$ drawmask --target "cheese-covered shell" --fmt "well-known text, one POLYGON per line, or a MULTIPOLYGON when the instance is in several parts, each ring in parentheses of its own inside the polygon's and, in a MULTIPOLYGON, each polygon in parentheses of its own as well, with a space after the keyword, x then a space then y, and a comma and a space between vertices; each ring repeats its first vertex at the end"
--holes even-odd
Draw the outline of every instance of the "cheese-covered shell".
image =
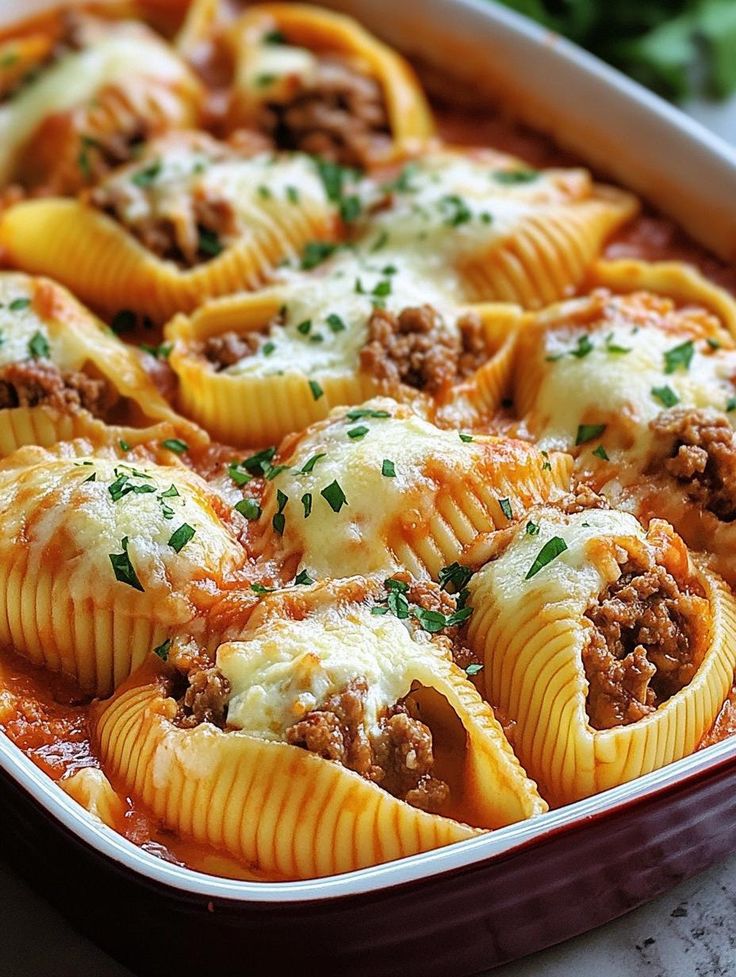
MULTIPOLYGON (((134 142, 143 132, 150 137, 165 130, 195 125, 200 117, 202 87, 188 66, 150 29, 139 23, 102 21, 81 17, 77 25, 73 48, 39 69, 36 77, 24 84, 0 106, 0 183, 12 180, 66 194, 89 182, 91 176, 104 170, 108 142, 116 140, 113 158, 119 159, 125 137, 134 142)), ((23 38, 7 44, 24 45, 23 38)))
POLYGON ((415 148, 428 140, 434 133, 434 124, 430 110, 415 74, 405 60, 366 31, 356 21, 337 13, 299 3, 269 3, 257 5, 238 19, 227 34, 235 62, 235 77, 228 118, 229 126, 258 127, 264 105, 270 101, 285 102, 316 73, 319 55, 337 55, 353 65, 355 70, 378 83, 384 102, 388 133, 365 148, 366 162, 377 163, 415 148))
POLYGON ((712 723, 732 683, 736 654, 736 602, 724 583, 711 572, 689 564, 686 549, 667 524, 654 522, 647 535, 633 515, 611 510, 585 510, 569 516, 549 507, 531 513, 532 534, 522 523, 498 557, 480 570, 470 582, 472 613, 469 629, 469 645, 485 659, 484 679, 486 695, 515 722, 515 745, 519 758, 552 803, 565 803, 628 781, 691 753, 712 723), (686 623, 691 628, 689 649, 697 668, 688 684, 636 721, 607 728, 592 728, 586 707, 589 685, 582 654, 595 629, 586 612, 619 576, 626 556, 641 554, 665 561, 669 571, 701 592, 697 613, 686 623))
POLYGON ((206 298, 259 287, 280 261, 297 258, 307 242, 334 237, 338 230, 335 206, 328 198, 314 162, 302 154, 243 158, 199 134, 173 134, 149 146, 142 160, 112 174, 96 188, 91 198, 117 210, 119 220, 86 201, 53 198, 26 201, 9 208, 0 219, 0 241, 11 263, 29 271, 53 275, 91 305, 109 315, 128 307, 162 322, 177 312, 192 310, 206 298), (224 230, 200 238, 201 249, 188 268, 151 250, 143 242, 173 235, 177 248, 186 231, 196 232, 208 220, 224 230))
POLYGON ((265 549, 308 568, 313 575, 334 577, 404 568, 417 577, 436 577, 440 569, 458 559, 463 549, 478 533, 506 526, 533 504, 560 496, 569 483, 570 457, 556 454, 545 456, 526 442, 439 429, 406 407, 388 399, 375 399, 351 411, 339 410, 282 447, 278 463, 288 467, 267 484, 262 517, 265 549), (282 534, 279 530, 278 514, 284 516, 282 534))
MULTIPOLYGON (((373 209, 369 206, 364 222, 364 234, 372 230, 373 240, 388 237, 391 247, 411 253, 413 261, 423 263, 429 277, 452 283, 457 297, 465 302, 509 301, 534 309, 561 298, 579 284, 598 256, 605 239, 637 212, 636 198, 620 190, 594 184, 589 173, 582 169, 533 171, 512 157, 491 151, 461 151, 447 149, 424 154, 419 160, 408 164, 390 186, 388 201, 384 182, 375 189, 373 209)), ((371 188, 365 188, 370 206, 371 188)))
POLYGON ((0 373, 8 406, 0 407, 0 455, 6 455, 25 444, 51 445, 56 441, 85 436, 101 444, 115 433, 108 425, 144 426, 159 421, 170 421, 190 437, 201 440, 205 435, 177 415, 163 399, 131 348, 121 342, 64 288, 47 279, 10 272, 0 272, 0 373), (91 414, 83 393, 80 399, 73 384, 84 384, 86 377, 96 386, 91 396, 99 401, 91 414))
POLYGON ((515 405, 529 430, 544 448, 571 451, 578 456, 577 467, 590 474, 598 486, 614 476, 630 481, 643 471, 653 446, 655 436, 650 423, 668 407, 725 409, 736 392, 736 346, 723 327, 723 320, 695 301, 677 305, 673 299, 649 290, 618 294, 602 288, 589 295, 547 308, 524 326, 517 344, 513 386, 515 405), (601 443, 609 460, 599 457, 601 443))
POLYGON ((423 399, 429 412, 436 408, 460 425, 487 420, 499 404, 510 382, 514 336, 522 315, 517 306, 491 303, 474 307, 458 307, 450 292, 412 264, 411 257, 387 251, 379 260, 354 249, 339 253, 309 274, 298 272, 282 273, 282 283, 253 294, 216 299, 198 308, 191 316, 178 315, 166 327, 166 336, 174 344, 168 361, 180 380, 177 397, 180 409, 219 439, 231 444, 267 445, 326 416, 333 407, 360 403, 381 392, 403 400, 423 399), (392 379, 393 362, 383 347, 364 364, 363 352, 371 343, 373 317, 380 316, 388 329, 394 328, 402 313, 428 320, 436 332, 435 343, 446 343, 443 381, 437 390, 392 379), (471 320, 487 350, 462 372, 463 324, 471 320), (228 352, 224 363, 208 353, 212 343, 228 352), (375 306, 377 292, 383 292, 380 311, 375 306), (233 356, 230 341, 241 350, 233 356))
POLYGON ((195 626, 198 595, 217 589, 245 560, 233 528, 225 520, 222 503, 201 478, 182 467, 133 467, 109 458, 42 457, 42 449, 22 449, 0 465, 0 641, 47 668, 73 677, 85 692, 108 695, 152 649, 176 629, 195 626))
MULTIPOLYGON (((451 711, 435 727, 434 753, 437 758, 448 722, 461 724, 466 746, 448 762, 452 815, 491 828, 542 812, 547 808, 523 773, 491 711, 464 675, 424 631, 417 633, 393 615, 375 616, 367 604, 353 599, 359 580, 341 582, 291 596, 268 598, 252 617, 242 639, 219 647, 216 665, 230 683, 226 730, 204 723, 193 729, 179 729, 173 721, 176 704, 165 696, 155 678, 137 686, 135 680, 98 714, 95 731, 105 767, 173 829, 219 848, 262 870, 292 879, 348 871, 469 837, 474 832, 464 824, 416 809, 348 768, 287 743, 287 729, 358 678, 365 682, 364 721, 367 736, 379 732, 382 713, 419 687, 437 694, 451 711)), ((419 713, 432 728, 431 708, 419 713)))

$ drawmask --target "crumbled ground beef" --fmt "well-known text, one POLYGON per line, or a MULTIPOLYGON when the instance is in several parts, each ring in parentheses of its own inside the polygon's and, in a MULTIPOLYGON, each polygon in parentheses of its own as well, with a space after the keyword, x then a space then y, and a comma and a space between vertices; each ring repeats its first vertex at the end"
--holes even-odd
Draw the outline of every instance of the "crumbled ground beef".
POLYGON ((655 468, 663 464, 665 471, 685 487, 686 495, 701 507, 710 511, 723 521, 729 522, 736 519, 736 443, 733 429, 725 415, 706 410, 671 409, 663 412, 652 422, 651 427, 656 437, 656 444, 666 452, 665 459, 658 453, 651 467, 655 468))
POLYGON ((378 379, 387 381, 393 385, 403 384, 434 394, 480 367, 488 357, 480 320, 475 314, 467 314, 458 321, 458 332, 446 328, 440 314, 429 304, 418 307, 407 307, 397 315, 382 309, 374 309, 368 324, 368 340, 360 355, 361 368, 378 379))
POLYGON ((132 193, 149 193, 146 188, 131 189, 126 182, 111 179, 92 190, 89 199, 97 207, 119 222, 149 250, 162 259, 173 261, 183 267, 192 267, 214 258, 225 245, 225 239, 234 236, 238 230, 235 210, 229 201, 216 195, 205 196, 200 193, 182 195, 182 206, 174 221, 168 214, 158 213, 155 201, 149 200, 150 206, 143 208, 134 221, 129 218, 128 211, 132 193))
POLYGON ((599 495, 591 488, 587 485, 582 483, 577 483, 571 487, 571 492, 564 497, 559 503, 559 507, 564 513, 571 515, 592 509, 607 509, 611 507, 608 502, 604 497, 599 495))
POLYGON ((12 363, 0 368, 0 408, 33 407, 42 404, 66 412, 86 409, 95 416, 102 418, 114 401, 115 393, 104 379, 94 378, 81 371, 61 371, 47 360, 35 359, 12 363))
POLYGON ((286 103, 270 102, 264 105, 260 124, 280 148, 298 150, 349 166, 363 167, 369 163, 377 144, 386 144, 389 137, 388 123, 381 88, 378 82, 353 68, 346 60, 336 56, 323 56, 319 61, 317 76, 312 84, 297 91, 293 98, 286 103))
POLYGON ((178 700, 178 711, 174 723, 183 728, 192 728, 206 721, 224 729, 226 720, 227 704, 231 686, 223 674, 215 667, 193 668, 187 675, 187 687, 178 700))
POLYGON ((589 685, 587 708, 591 727, 602 729, 635 722, 648 714, 690 682, 700 665, 692 635, 692 623, 697 614, 696 603, 699 599, 683 590, 671 574, 652 559, 645 565, 635 562, 627 554, 621 553, 621 576, 607 588, 587 610, 585 616, 592 626, 582 657, 589 685))
POLYGON ((370 736, 366 733, 364 721, 365 699, 367 687, 364 679, 355 679, 343 691, 330 696, 319 710, 314 710, 287 730, 287 742, 344 765, 370 780, 379 784, 390 793, 421 809, 434 812, 441 808, 449 796, 449 785, 432 776, 434 761, 431 730, 413 714, 410 699, 399 702, 381 718, 378 731, 370 736))
POLYGON ((239 362, 243 359, 255 353, 262 337, 260 333, 253 332, 240 334, 233 331, 229 331, 219 336, 214 336, 205 341, 202 351, 207 360, 214 365, 216 371, 222 370, 239 362))

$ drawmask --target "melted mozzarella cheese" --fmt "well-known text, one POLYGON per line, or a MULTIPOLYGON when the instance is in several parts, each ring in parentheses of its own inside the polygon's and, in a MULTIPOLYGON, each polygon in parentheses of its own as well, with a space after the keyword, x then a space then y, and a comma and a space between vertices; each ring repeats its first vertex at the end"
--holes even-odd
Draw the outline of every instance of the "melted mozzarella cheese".
POLYGON ((38 78, 24 86, 8 103, 0 107, 0 179, 8 179, 15 153, 48 116, 64 112, 90 101, 99 90, 108 84, 129 83, 131 76, 138 75, 173 84, 188 77, 187 69, 173 52, 141 24, 118 24, 108 36, 77 52, 69 53, 41 73, 38 78))
POLYGON ((230 683, 232 691, 228 706, 228 724, 254 736, 284 741, 287 728, 324 703, 331 694, 342 692, 351 681, 360 677, 366 681, 365 722, 368 731, 376 728, 382 711, 410 692, 417 661, 433 663, 439 653, 425 632, 413 633, 407 625, 392 615, 374 616, 365 605, 353 604, 323 608, 300 620, 284 619, 270 620, 256 629, 244 640, 220 646, 217 655, 217 665, 230 683))
POLYGON ((81 368, 84 358, 82 345, 74 342, 65 342, 59 330, 55 329, 50 330, 49 323, 39 315, 34 306, 35 285, 34 280, 25 275, 12 273, 0 273, 0 367, 45 355, 48 347, 48 358, 62 370, 75 370, 81 368))
POLYGON ((410 255, 381 254, 380 259, 354 250, 340 252, 309 275, 297 272, 283 275, 286 283, 277 290, 283 300, 285 325, 271 328, 268 346, 261 345, 258 350, 222 371, 234 375, 265 375, 300 373, 309 376, 334 377, 354 374, 359 367, 359 353, 368 340, 368 324, 379 292, 389 290, 380 300, 388 311, 397 314, 406 308, 430 304, 442 315, 446 329, 455 331, 458 312, 447 292, 413 265, 410 255))
MULTIPOLYGON (((500 173, 509 172, 493 166, 490 160, 445 152, 437 152, 406 168, 404 177, 392 188, 392 204, 371 214, 371 226, 374 234, 388 236, 388 247, 411 251, 435 279, 445 281, 450 289, 456 285, 456 273, 452 265, 473 256, 480 256, 483 251, 513 234, 522 219, 538 211, 540 206, 562 202, 588 195, 591 186, 589 174, 581 170, 557 171, 552 170, 531 174, 529 180, 515 183, 504 182, 500 173)), ((386 191, 368 182, 364 191, 368 204, 386 191)))
POLYGON ((467 472, 478 464, 483 438, 463 443, 457 432, 442 430, 389 399, 375 399, 360 408, 390 413, 391 417, 363 417, 351 420, 345 410, 337 410, 328 422, 317 425, 301 438, 292 456, 286 460, 291 467, 273 482, 288 498, 285 508, 284 544, 289 550, 303 552, 303 564, 315 577, 337 576, 395 570, 400 566, 392 556, 391 543, 400 532, 403 518, 410 526, 417 518, 417 509, 425 517, 435 504, 436 484, 428 471, 432 464, 467 472), (322 493, 336 481, 347 499, 337 513, 322 493), (312 496, 312 512, 305 518, 304 495, 312 496), (385 460, 394 465, 395 477, 383 475, 385 460), (350 432, 365 426, 369 431, 362 437, 350 437, 350 432), (321 455, 308 472, 300 470, 316 455, 321 455))
POLYGON ((68 585, 73 596, 83 598, 93 585, 126 586, 116 581, 110 556, 126 551, 122 541, 127 538, 127 554, 143 590, 164 593, 184 589, 197 579, 225 574, 243 562, 243 551, 213 510, 211 493, 203 480, 189 471, 153 466, 137 469, 109 459, 92 458, 83 460, 53 459, 26 468, 0 471, 0 551, 8 552, 21 545, 28 548, 32 560, 46 560, 52 552, 66 561, 68 585), (195 532, 178 553, 172 545, 172 535, 185 524, 195 532), (109 488, 122 475, 137 489, 115 499, 109 488))
MULTIPOLYGON (((736 350, 711 350, 705 339, 694 339, 695 351, 688 369, 679 367, 670 373, 666 372, 665 354, 690 338, 688 334, 648 327, 608 324, 593 331, 565 328, 548 332, 536 355, 541 359, 544 378, 536 394, 531 426, 542 448, 568 450, 575 445, 580 424, 595 422, 607 423, 612 429, 625 421, 633 435, 633 444, 626 446, 627 458, 644 460, 652 444, 652 433, 647 425, 668 405, 661 399, 669 397, 665 388, 672 392, 679 406, 690 408, 711 407, 723 411, 736 391, 732 379, 736 374, 736 350), (582 357, 572 354, 583 336, 589 337, 594 349, 582 357)), ((591 444, 594 448, 601 438, 591 444)))
POLYGON ((474 575, 470 582, 471 604, 481 607, 485 595, 492 595, 509 619, 530 600, 539 601, 541 592, 543 604, 562 604, 574 619, 580 617, 590 603, 600 592, 608 581, 601 561, 596 559, 596 550, 601 540, 612 540, 618 537, 633 537, 644 542, 646 534, 637 519, 631 514, 614 510, 588 510, 568 516, 556 509, 534 510, 530 517, 539 528, 538 534, 530 536, 523 521, 507 547, 500 556, 474 575), (527 575, 544 548, 554 538, 562 539, 568 548, 552 559, 528 580, 527 575))
POLYGON ((243 64, 240 79, 242 85, 251 95, 270 102, 286 100, 293 94, 294 90, 312 87, 317 78, 319 64, 318 59, 312 52, 304 48, 281 44, 262 44, 252 49, 243 64))

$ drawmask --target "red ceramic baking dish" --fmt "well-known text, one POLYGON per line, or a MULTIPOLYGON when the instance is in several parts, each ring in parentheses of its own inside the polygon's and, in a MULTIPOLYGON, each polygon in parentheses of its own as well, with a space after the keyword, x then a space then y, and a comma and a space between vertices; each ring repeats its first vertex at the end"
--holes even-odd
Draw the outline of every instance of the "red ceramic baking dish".
MULTIPOLYGON (((215 973, 333 975, 470 975, 561 941, 622 914, 736 850, 736 739, 728 739, 632 782, 533 819, 449 847, 345 875, 304 882, 252 883, 197 873, 142 850, 90 816, 50 780, 5 737, 0 734, 0 820, 5 856, 82 930, 140 975, 198 975, 215 973)), ((405 53, 474 85, 480 99, 484 91, 601 171, 640 193, 679 222, 695 239, 729 261, 736 256, 736 158, 731 150, 668 105, 562 40, 484 0, 347 0, 328 5, 352 14, 405 53)))

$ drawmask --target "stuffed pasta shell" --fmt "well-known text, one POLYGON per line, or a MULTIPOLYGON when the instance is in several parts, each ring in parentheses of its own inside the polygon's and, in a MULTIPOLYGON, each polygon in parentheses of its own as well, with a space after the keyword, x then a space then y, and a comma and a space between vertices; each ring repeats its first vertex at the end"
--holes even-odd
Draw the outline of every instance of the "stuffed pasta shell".
POLYGON ((0 239, 12 263, 34 272, 51 273, 96 308, 109 314, 130 308, 159 322, 179 311, 192 309, 206 297, 262 286, 279 261, 299 257, 305 245, 340 234, 336 205, 328 197, 316 163, 306 155, 260 153, 248 157, 202 133, 174 133, 150 144, 135 162, 110 174, 80 200, 47 199, 22 202, 10 208, 0 220, 0 239))
POLYGON ((736 601, 722 580, 690 557, 684 544, 667 523, 654 519, 646 531, 632 514, 605 508, 587 508, 585 503, 564 508, 539 507, 514 529, 489 542, 490 559, 470 580, 469 646, 485 660, 485 694, 514 720, 516 753, 551 803, 562 804, 627 781, 691 753, 713 722, 732 683, 736 656, 736 601))
POLYGON ((517 346, 514 388, 515 405, 526 427, 542 447, 569 451, 576 456, 576 474, 617 503, 647 519, 657 515, 670 521, 692 547, 711 550, 716 568, 731 580, 736 570, 732 555, 736 539, 731 523, 736 512, 736 446, 733 429, 736 416, 736 346, 729 329, 736 318, 734 300, 682 266, 650 266, 628 263, 623 271, 634 289, 638 282, 660 285, 662 289, 613 292, 608 288, 546 310, 522 330, 517 346))
POLYGON ((409 64, 347 17, 302 4, 270 3, 255 6, 236 21, 228 33, 236 68, 228 120, 230 127, 249 127, 265 133, 279 148, 300 150, 348 166, 370 166, 423 144, 434 132, 432 114, 409 64))
POLYGON ((411 408, 388 399, 376 399, 351 410, 340 409, 282 445, 266 483, 259 523, 264 554, 276 553, 295 573, 299 565, 317 577, 406 569, 419 578, 437 577, 442 567, 453 563, 478 533, 507 526, 533 504, 563 496, 569 480, 570 458, 560 453, 544 454, 525 442, 440 429, 416 414, 411 408))
POLYGON ((0 464, 0 642, 48 669, 70 676, 86 694, 108 695, 150 651, 179 630, 206 633, 198 621, 199 612, 245 562, 245 552, 238 539, 242 521, 201 478, 182 466, 146 464, 139 467, 114 458, 22 448, 0 464))
POLYGON ((6 455, 25 444, 51 445, 57 441, 85 435, 100 444, 111 438, 113 429, 139 427, 169 420, 199 441, 206 436, 174 413, 153 384, 135 353, 120 341, 63 288, 48 280, 11 272, 1 272, 0 281, 0 455, 6 455))
POLYGON ((509 384, 515 329, 522 312, 515 306, 496 304, 463 307, 453 300, 450 292, 400 256, 363 254, 353 249, 340 252, 310 272, 282 270, 280 284, 254 294, 235 296, 207 303, 188 317, 178 316, 167 326, 167 336, 173 345, 169 361, 179 380, 178 402, 181 410, 223 440, 235 444, 269 444, 326 416, 334 406, 357 404, 378 393, 423 403, 428 414, 437 410, 461 423, 473 423, 493 413, 509 384), (238 408, 244 400, 252 406, 246 413, 238 408))
POLYGON ((71 11, 57 17, 55 33, 19 33, 0 39, 0 58, 6 67, 0 70, 0 183, 16 181, 37 193, 72 193, 130 157, 140 142, 168 130, 196 125, 200 118, 203 95, 201 85, 187 65, 152 31, 139 22, 106 20, 71 11))
POLYGON ((175 650, 169 654, 169 666, 146 666, 95 712, 95 731, 104 769, 173 829, 225 851, 255 868, 287 878, 306 878, 347 871, 472 837, 477 832, 466 823, 491 828, 542 812, 546 807, 519 765, 493 713, 452 658, 447 638, 428 634, 414 617, 399 618, 388 610, 382 584, 359 577, 267 596, 251 617, 241 639, 219 646, 214 663, 183 657, 178 673, 175 650))

